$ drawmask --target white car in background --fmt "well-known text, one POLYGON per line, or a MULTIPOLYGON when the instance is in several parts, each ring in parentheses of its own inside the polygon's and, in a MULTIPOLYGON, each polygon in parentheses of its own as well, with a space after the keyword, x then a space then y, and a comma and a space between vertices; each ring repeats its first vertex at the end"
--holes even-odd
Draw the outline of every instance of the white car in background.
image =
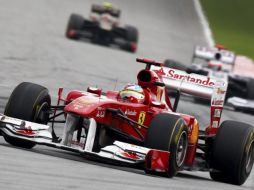
POLYGON ((191 65, 184 64, 170 59, 165 60, 164 65, 168 67, 186 71, 188 73, 194 73, 203 75, 211 77, 222 78, 228 80, 228 89, 226 99, 227 105, 233 106, 237 110, 241 111, 245 111, 254 113, 254 78, 243 73, 239 74, 240 73, 235 72, 235 68, 236 54, 233 52, 226 49, 222 45, 217 45, 213 47, 195 46, 191 65))

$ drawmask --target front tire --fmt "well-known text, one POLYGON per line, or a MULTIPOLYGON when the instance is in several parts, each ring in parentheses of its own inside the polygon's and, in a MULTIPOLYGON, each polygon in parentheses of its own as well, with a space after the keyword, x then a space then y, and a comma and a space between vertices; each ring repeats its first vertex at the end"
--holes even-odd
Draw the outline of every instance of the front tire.
MULTIPOLYGON (((49 117, 49 113, 48 111, 51 103, 51 99, 48 93, 48 89, 42 86, 33 83, 23 82, 16 87, 12 93, 7 103, 4 114, 7 116, 16 118, 24 120, 43 124, 47 124, 49 117)), ((12 145, 29 149, 35 146, 35 143, 28 141, 19 139, 5 135, 4 136, 5 140, 12 145)))
POLYGON ((253 165, 254 159, 254 129, 251 125, 235 121, 224 121, 221 125, 214 141, 211 159, 211 166, 212 170, 210 173, 211 178, 216 181, 219 181, 237 185, 241 185, 245 182, 249 175, 251 171, 253 165))
POLYGON ((71 14, 71 16, 70 16, 66 30, 66 34, 65 34, 67 38, 74 39, 78 39, 78 36, 73 33, 73 31, 78 31, 83 29, 84 22, 84 18, 80 15, 76 14, 71 14))
POLYGON ((252 78, 250 78, 249 82, 248 80, 247 89, 248 99, 254 100, 254 79, 252 78))
POLYGON ((188 129, 183 119, 179 116, 166 113, 161 113, 154 117, 151 123, 146 136, 145 143, 145 147, 153 149, 157 149, 171 152, 170 153, 169 166, 167 174, 168 177, 172 177, 176 175, 183 167, 186 154, 188 145, 188 129))

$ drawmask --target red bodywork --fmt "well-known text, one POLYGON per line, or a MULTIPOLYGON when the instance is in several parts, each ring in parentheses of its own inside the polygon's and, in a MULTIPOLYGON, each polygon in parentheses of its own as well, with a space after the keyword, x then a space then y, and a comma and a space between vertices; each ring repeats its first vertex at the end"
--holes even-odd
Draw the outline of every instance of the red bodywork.
MULTIPOLYGON (((148 69, 146 69, 139 72, 137 77, 138 83, 143 89, 145 97, 142 103, 127 102, 120 99, 119 92, 113 91, 108 91, 105 95, 101 95, 101 90, 96 88, 88 88, 87 92, 81 91, 71 91, 67 96, 65 101, 67 105, 65 107, 64 111, 68 113, 73 113, 85 118, 94 118, 98 124, 102 124, 109 127, 115 128, 125 134, 140 140, 142 140, 140 136, 130 124, 126 120, 122 119, 107 111, 108 108, 121 110, 130 119, 135 121, 139 124, 149 127, 152 119, 158 114, 162 112, 168 112, 174 114, 172 110, 172 106, 169 99, 166 95, 166 91, 165 87, 159 85, 155 85, 156 81, 158 83, 162 82, 161 77, 155 72, 148 69)), ((182 114, 178 114, 183 118, 189 129, 189 142, 185 164, 188 165, 192 165, 195 156, 198 136, 198 124, 196 119, 192 116, 182 114)), ((138 130, 145 138, 147 129, 140 126, 138 130)))

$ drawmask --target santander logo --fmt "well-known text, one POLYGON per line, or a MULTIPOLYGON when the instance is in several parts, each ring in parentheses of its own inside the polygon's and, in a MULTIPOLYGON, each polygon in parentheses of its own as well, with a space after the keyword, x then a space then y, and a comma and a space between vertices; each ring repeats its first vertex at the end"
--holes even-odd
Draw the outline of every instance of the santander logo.
POLYGON ((200 77, 193 75, 189 75, 183 72, 179 73, 181 72, 176 72, 175 70, 169 69, 168 74, 167 72, 167 77, 178 80, 185 80, 185 81, 197 84, 206 86, 210 86, 211 87, 215 85, 215 84, 210 78, 210 77, 203 76, 205 77, 200 77))

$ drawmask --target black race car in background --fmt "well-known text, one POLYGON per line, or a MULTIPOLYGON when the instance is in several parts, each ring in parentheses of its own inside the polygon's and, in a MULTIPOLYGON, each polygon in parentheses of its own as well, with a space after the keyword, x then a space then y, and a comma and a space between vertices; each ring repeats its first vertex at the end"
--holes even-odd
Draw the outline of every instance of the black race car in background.
POLYGON ((236 56, 234 52, 227 50, 221 45, 217 45, 214 47, 209 48, 207 47, 199 46, 195 46, 191 65, 184 64, 174 60, 169 59, 165 60, 164 65, 168 67, 185 71, 188 73, 194 73, 203 75, 211 77, 222 78, 228 80, 228 89, 227 93, 226 98, 227 105, 229 105, 240 111, 245 111, 254 113, 254 78, 247 76, 234 73, 236 56))
POLYGON ((134 52, 137 50, 138 36, 138 30, 135 26, 124 25, 120 24, 119 19, 121 14, 121 10, 113 7, 110 3, 105 3, 102 5, 97 5, 93 4, 91 8, 91 12, 88 19, 83 18, 83 16, 76 14, 71 14, 68 23, 66 31, 66 37, 72 39, 78 40, 79 39, 85 39, 89 40, 93 43, 95 43, 107 46, 114 45, 122 49, 130 52, 134 52))

